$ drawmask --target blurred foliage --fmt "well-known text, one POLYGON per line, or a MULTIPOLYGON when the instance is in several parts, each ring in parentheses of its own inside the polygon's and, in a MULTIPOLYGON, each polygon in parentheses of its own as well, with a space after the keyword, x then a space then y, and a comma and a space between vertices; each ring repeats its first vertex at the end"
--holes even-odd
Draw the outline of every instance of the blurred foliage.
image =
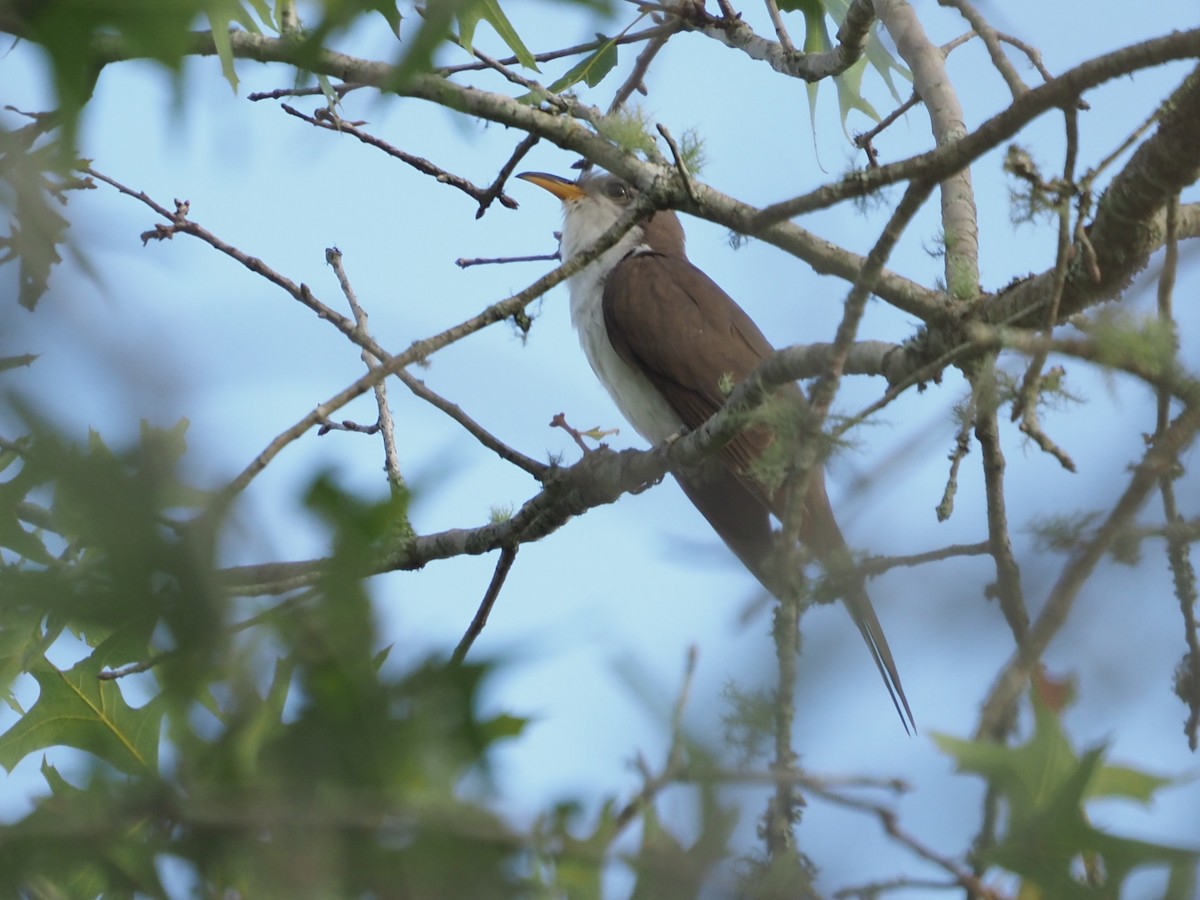
POLYGON ((52 267, 61 260, 59 249, 65 238, 69 222, 59 209, 66 204, 69 191, 94 187, 90 181, 78 178, 69 173, 75 164, 61 137, 51 134, 59 118, 53 115, 28 114, 29 124, 12 131, 0 128, 0 208, 10 211, 7 234, 0 234, 0 265, 14 261, 18 267, 18 303, 31 311, 46 290, 52 267))
POLYGON ((992 844, 979 850, 979 862, 1008 870, 1022 878, 1021 897, 1063 900, 1120 897, 1127 878, 1137 869, 1149 866, 1167 866, 1169 877, 1164 900, 1189 900, 1196 896, 1196 868, 1200 852, 1116 836, 1091 824, 1086 804, 1099 798, 1121 798, 1149 804, 1157 792, 1175 782, 1131 768, 1105 764, 1103 744, 1079 753, 1072 746, 1062 726, 1060 713, 1071 691, 1042 677, 1036 680, 1033 697, 1034 731, 1024 745, 1004 746, 991 741, 966 741, 938 734, 932 737, 942 750, 955 759, 959 771, 981 776, 1004 805, 1003 827, 992 844))
MULTIPOLYGON (((377 548, 410 537, 404 494, 369 503, 343 492, 329 476, 314 476, 304 499, 333 550, 317 584, 279 599, 236 601, 226 589, 215 548, 252 525, 213 516, 210 498, 183 478, 187 424, 143 429, 136 446, 115 451, 96 433, 80 446, 66 441, 27 412, 28 434, 0 440, 0 692, 16 720, 0 737, 0 765, 8 771, 40 755, 45 791, 0 831, 0 897, 178 897, 181 882, 199 897, 601 897, 605 868, 620 858, 634 874, 634 897, 695 896, 728 876, 736 813, 721 800, 721 778, 707 751, 672 735, 671 757, 662 776, 644 769, 646 790, 623 806, 610 796, 590 820, 567 800, 521 824, 498 812, 489 767, 497 743, 522 737, 526 720, 512 712, 483 716, 478 698, 497 666, 435 659, 394 661, 376 623, 364 575, 377 548), (656 794, 670 786, 695 798, 685 841, 659 821, 656 794)), ((71 191, 92 187, 76 157, 77 123, 105 63, 121 57, 151 58, 178 80, 184 60, 210 41, 227 83, 239 88, 231 31, 283 35, 293 44, 298 69, 366 19, 383 20, 396 36, 396 82, 429 70, 446 47, 472 54, 482 22, 529 72, 540 66, 497 0, 319 0, 302 6, 309 22, 292 23, 287 0, 0 0, 0 29, 42 48, 57 108, 51 113, 22 113, 28 124, 0 131, 0 204, 11 216, 0 242, 0 261, 18 265, 18 302, 31 311, 45 291, 69 226, 62 209, 71 191)), ((1038 702, 1034 735, 1020 747, 937 738, 963 771, 981 776, 1008 807, 1003 832, 979 859, 1021 876, 1027 897, 1111 897, 1137 867, 1167 866, 1172 898, 1193 896, 1196 855, 1179 849, 1114 836, 1089 824, 1085 805, 1096 796, 1148 800, 1169 781, 1103 762, 1104 747, 1076 754, 1050 705, 1038 702)), ((1106 328, 1103 318, 1093 335, 1105 359, 1158 375, 1173 360, 1175 335, 1152 321, 1106 328)), ((730 684, 725 691, 727 742, 744 765, 763 757, 776 698, 730 684)), ((747 897, 810 896, 814 869, 799 851, 764 860, 740 860, 738 891, 747 897)), ((835 79, 843 128, 853 109, 877 120, 860 87, 869 64, 898 98, 892 74, 908 75, 872 32, 864 59, 835 79)), ((546 89, 555 93, 599 85, 618 66, 618 37, 599 34, 546 89)), ((849 0, 779 0, 780 10, 804 15, 806 52, 830 48, 828 20, 841 24, 849 0)), ((645 112, 624 108, 595 122, 602 134, 629 152, 659 153, 645 112)), ((1009 171, 1031 185, 1029 207, 1046 208, 1054 188, 1017 158, 1009 171)), ((1087 518, 1046 524, 1042 538, 1068 549, 1091 523, 1087 518)), ((702 164, 702 140, 686 131, 678 149, 692 172, 702 164)), ((1013 385, 1002 381, 962 407, 1012 400, 1013 385)), ((1072 399, 1054 372, 1037 400, 1072 399)), ((767 408, 776 432, 799 423, 767 408)), ((0 371, 33 362, 21 355, 0 359, 0 371)), ((816 84, 808 96, 815 126, 816 84)), ((493 523, 511 512, 493 508, 493 523)), ((603 11, 607 3, 575 0, 603 11)))
POLYGON ((180 521, 206 499, 176 477, 187 423, 168 430, 144 429, 139 445, 126 452, 113 452, 95 434, 85 447, 70 446, 42 427, 9 446, 3 460, 4 565, 0 570, 0 668, 7 700, 22 715, 0 738, 0 764, 10 771, 27 756, 69 746, 92 761, 66 778, 49 762, 42 763, 48 791, 27 815, 0 831, 0 895, 168 895, 157 869, 164 854, 185 863, 201 894, 254 897, 353 896, 516 896, 526 885, 524 841, 481 803, 459 796, 464 775, 487 779, 487 753, 497 741, 519 736, 525 722, 515 716, 480 717, 476 699, 491 667, 427 661, 400 673, 387 665, 361 575, 365 550, 387 534, 398 501, 364 505, 320 477, 309 492, 309 505, 329 526, 334 555, 319 589, 258 614, 256 630, 244 629, 228 603, 212 558, 217 529, 199 517, 180 521), (13 684, 23 671, 36 681, 37 700, 22 710, 13 684))
POLYGON ((520 738, 527 720, 511 713, 481 716, 478 697, 495 667, 489 663, 453 664, 438 658, 391 664, 362 574, 380 544, 395 539, 394 521, 407 517, 404 495, 367 503, 346 494, 327 476, 316 476, 304 500, 326 529, 332 554, 315 587, 272 601, 231 601, 213 552, 228 527, 245 537, 246 524, 211 520, 208 496, 182 480, 187 422, 168 429, 144 428, 135 447, 114 451, 96 434, 77 447, 38 424, 23 438, 3 440, 0 467, 0 684, 17 720, 0 736, 0 766, 9 771, 39 753, 46 789, 15 822, 0 827, 0 897, 181 897, 183 885, 198 896, 251 897, 593 897, 601 897, 601 875, 617 841, 636 815, 643 832, 631 865, 639 896, 691 896, 728 857, 735 812, 717 801, 717 779, 701 775, 699 747, 686 753, 699 804, 693 840, 682 842, 658 822, 651 799, 630 807, 618 823, 613 799, 589 825, 568 802, 521 828, 495 811, 489 757, 497 742, 520 738))

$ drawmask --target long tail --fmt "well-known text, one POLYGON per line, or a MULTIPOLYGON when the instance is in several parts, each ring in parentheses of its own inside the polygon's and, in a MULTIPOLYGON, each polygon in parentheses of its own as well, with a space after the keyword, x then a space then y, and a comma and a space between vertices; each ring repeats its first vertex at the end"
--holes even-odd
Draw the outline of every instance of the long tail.
MULTIPOLYGON (((693 470, 676 476, 687 495, 726 543, 767 589, 778 596, 777 578, 772 577, 774 544, 768 507, 761 495, 748 489, 747 483, 718 460, 710 460, 693 470)), ((818 471, 812 478, 806 500, 802 541, 815 553, 831 576, 837 580, 847 608, 864 638, 907 734, 916 734, 916 726, 889 646, 862 579, 853 569, 851 555, 838 527, 824 489, 823 479, 818 471)))
POLYGON ((835 579, 847 608, 864 639, 906 731, 910 736, 917 732, 915 721, 905 694, 893 656, 861 575, 854 571, 850 552, 837 524, 824 487, 823 473, 817 471, 810 480, 805 500, 805 515, 801 539, 818 557, 829 575, 835 579))
POLYGON ((888 691, 895 708, 907 733, 913 736, 917 731, 915 720, 905 694, 896 664, 884 633, 869 596, 861 583, 854 585, 846 585, 844 603, 865 641, 888 691))

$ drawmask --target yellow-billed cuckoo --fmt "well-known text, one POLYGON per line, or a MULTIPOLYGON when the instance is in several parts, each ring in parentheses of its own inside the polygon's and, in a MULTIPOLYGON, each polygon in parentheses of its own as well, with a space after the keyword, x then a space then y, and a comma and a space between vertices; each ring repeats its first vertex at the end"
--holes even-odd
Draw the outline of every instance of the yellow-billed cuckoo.
MULTIPOLYGON (((686 258, 684 233, 675 212, 658 211, 569 279, 571 318, 590 364, 626 419, 647 440, 656 444, 701 425, 723 405, 730 385, 742 381, 775 350, 739 305, 686 258)), ((780 593, 771 564, 775 544, 770 515, 783 518, 783 490, 767 488, 750 468, 777 436, 761 423, 747 429, 702 465, 673 473, 685 493, 729 547, 769 591, 780 593)), ((635 200, 634 188, 612 175, 589 173, 576 182, 544 173, 529 172, 517 176, 548 190, 564 203, 561 255, 564 262, 589 249, 635 200)), ((906 729, 915 725, 891 652, 860 575, 843 576, 839 585, 848 609, 867 644, 906 729)), ((820 469, 809 477, 800 538, 822 563, 842 573, 848 568, 849 552, 833 514, 820 469)), ((799 422, 805 397, 795 384, 779 390, 781 401, 795 405, 799 422)))

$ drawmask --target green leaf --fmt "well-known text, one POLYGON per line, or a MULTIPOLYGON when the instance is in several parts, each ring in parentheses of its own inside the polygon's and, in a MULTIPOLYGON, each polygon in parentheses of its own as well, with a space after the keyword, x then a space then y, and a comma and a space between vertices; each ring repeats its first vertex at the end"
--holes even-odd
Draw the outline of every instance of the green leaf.
POLYGON ((254 11, 262 25, 277 30, 278 26, 271 6, 267 0, 246 0, 254 11))
POLYGON ((598 34, 597 38, 604 41, 602 45, 570 69, 562 76, 551 84, 548 89, 551 93, 559 93, 582 81, 590 87, 596 87, 618 63, 618 48, 614 39, 598 34))
POLYGON ((617 835, 615 803, 611 798, 604 801, 597 815, 595 826, 587 833, 578 825, 578 806, 561 802, 537 826, 538 833, 544 836, 546 845, 559 849, 553 858, 555 878, 554 887, 573 900, 600 900, 603 896, 601 881, 603 864, 610 846, 617 835))
MULTIPOLYGON (((892 95, 898 101, 902 100, 892 78, 893 71, 911 83, 912 77, 907 68, 897 61, 879 38, 879 29, 873 27, 868 35, 865 51, 865 56, 870 65, 878 72, 892 95)), ((851 0, 825 0, 829 15, 840 28, 846 16, 851 0)))
MULTIPOLYGON (((16 474, 8 480, 0 483, 0 546, 12 550, 21 559, 41 565, 53 565, 54 559, 37 535, 26 530, 21 521, 19 507, 30 491, 44 483, 45 478, 36 465, 24 464, 16 474)), ((21 457, 14 453, 11 458, 7 456, 0 457, 0 472, 21 457)))
POLYGON ((1095 747, 1079 755, 1073 750, 1056 713, 1034 698, 1035 728, 1032 736, 1023 746, 1009 747, 983 741, 966 741, 935 734, 937 745, 956 760, 959 771, 981 774, 1007 806, 1004 831, 981 858, 1015 873, 1041 896, 1059 898, 1117 896, 1127 876, 1136 868, 1148 865, 1168 865, 1173 883, 1191 885, 1182 869, 1195 867, 1199 855, 1192 851, 1123 838, 1091 826, 1084 801, 1096 796, 1124 796, 1147 802, 1156 790, 1171 781, 1123 767, 1103 767, 1104 746, 1095 747), (1089 880, 1081 882, 1077 863, 1089 860, 1089 880))
MULTIPOLYGON (((911 81, 911 75, 892 56, 879 40, 873 29, 868 38, 863 57, 843 73, 833 78, 838 97, 843 131, 846 132, 846 123, 850 112, 857 110, 877 122, 881 118, 864 96, 860 85, 868 62, 878 71, 894 97, 900 99, 891 76, 893 70, 911 81)), ((791 12, 802 11, 805 22, 805 37, 802 47, 805 53, 818 53, 828 51, 833 45, 826 22, 828 16, 840 27, 849 6, 849 0, 779 0, 779 10, 791 12)), ((816 107, 820 82, 805 85, 810 109, 810 121, 815 135, 816 129, 816 107)))
POLYGON ((66 797, 78 793, 78 789, 65 780, 53 765, 52 766, 44 756, 40 769, 43 776, 51 790, 52 795, 58 797, 66 797))
POLYGON ((539 70, 533 55, 523 42, 496 0, 474 0, 461 8, 457 15, 459 26, 459 42, 467 52, 471 52, 474 33, 477 23, 481 20, 488 22, 517 58, 521 65, 536 72, 539 70))
POLYGON ((402 19, 396 0, 368 0, 368 6, 384 18, 394 35, 399 39, 402 19))
POLYGON ((44 612, 37 608, 17 611, 5 609, 0 625, 0 693, 8 707, 22 717, 25 712, 10 689, 11 684, 16 677, 26 671, 29 661, 40 656, 59 633, 55 630, 43 631, 44 612))
MULTIPOLYGON (((788 10, 802 10, 805 22, 805 36, 802 48, 805 53, 819 53, 830 49, 831 42, 826 24, 825 10, 819 0, 790 0, 787 4, 788 10)), ((813 135, 815 150, 817 125, 816 118, 817 101, 819 94, 819 82, 806 83, 806 93, 810 114, 810 125, 813 135)))
POLYGON ((0 505, 0 546, 12 550, 23 559, 43 565, 51 565, 55 560, 40 539, 22 526, 14 508, 0 505))
POLYGON ((0 264, 18 262, 18 301, 24 308, 32 310, 46 290, 52 270, 62 260, 58 248, 63 244, 69 223, 52 202, 65 203, 67 191, 84 185, 66 172, 71 162, 62 140, 52 140, 40 143, 44 124, 36 118, 34 123, 14 132, 0 130, 0 208, 9 220, 9 234, 0 234, 0 264))
POLYGON ((852 110, 857 110, 876 122, 880 121, 880 116, 862 94, 861 84, 868 60, 864 57, 834 79, 838 97, 843 131, 849 136, 846 125, 849 114, 852 110))
POLYGON ((502 714, 480 723, 481 732, 485 740, 489 743, 499 739, 520 737, 528 723, 530 719, 509 714, 502 714))
POLYGON ((127 704, 115 680, 99 680, 104 658, 103 648, 99 649, 67 671, 60 670, 42 656, 28 670, 38 682, 40 693, 36 702, 24 716, 0 737, 0 765, 10 772, 26 755, 55 746, 68 746, 93 754, 121 771, 131 774, 144 774, 157 769, 163 704, 153 700, 137 710, 127 704))
POLYGON ((16 356, 0 357, 0 371, 22 367, 26 367, 32 364, 38 358, 38 354, 23 354, 16 356))
POLYGON ((1104 766, 1097 773, 1088 790, 1088 797, 1123 797, 1149 804, 1158 790, 1176 783, 1175 779, 1158 776, 1123 766, 1104 766))
POLYGON ((236 95, 238 87, 238 80, 235 69, 230 36, 228 28, 213 11, 209 10, 206 14, 209 20, 217 55, 221 65, 222 73, 236 95))

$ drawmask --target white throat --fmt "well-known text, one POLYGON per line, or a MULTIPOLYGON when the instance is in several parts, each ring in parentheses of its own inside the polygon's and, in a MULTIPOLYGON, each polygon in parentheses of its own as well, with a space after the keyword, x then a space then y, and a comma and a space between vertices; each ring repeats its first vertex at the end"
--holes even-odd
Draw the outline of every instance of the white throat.
MULTIPOLYGON (((613 349, 604 319, 602 303, 605 279, 612 268, 628 255, 650 250, 643 242, 643 230, 640 226, 632 229, 615 245, 568 279, 571 319, 589 363, 624 417, 643 438, 656 445, 683 429, 683 422, 644 375, 628 365, 613 349)), ((567 201, 561 244, 562 259, 566 261, 589 249, 595 242, 620 216, 620 207, 604 198, 591 198, 584 201, 567 201)))

